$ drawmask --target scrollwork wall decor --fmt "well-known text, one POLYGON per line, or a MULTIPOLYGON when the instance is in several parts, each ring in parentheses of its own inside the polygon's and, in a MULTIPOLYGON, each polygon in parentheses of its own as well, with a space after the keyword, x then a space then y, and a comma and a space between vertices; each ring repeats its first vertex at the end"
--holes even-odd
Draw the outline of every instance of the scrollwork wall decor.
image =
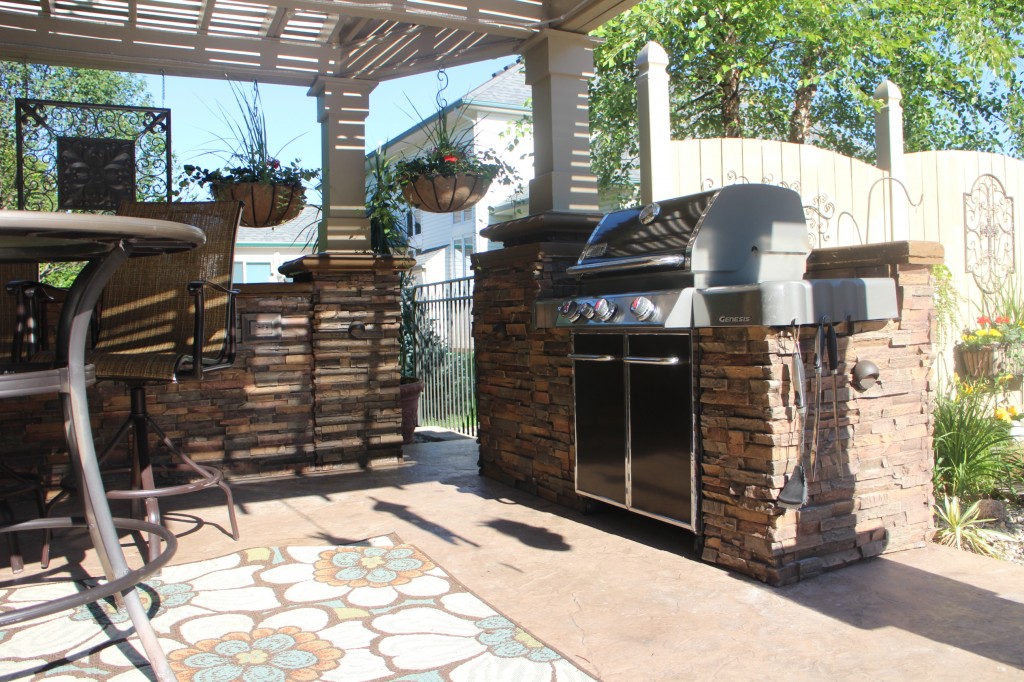
POLYGON ((22 210, 115 210, 122 199, 171 201, 172 196, 171 169, 170 109, 161 108, 117 106, 18 98, 15 103, 18 208, 22 210))
POLYGON ((812 248, 823 248, 831 239, 829 233, 830 222, 835 213, 836 207, 826 194, 819 194, 812 199, 811 205, 803 205, 804 213, 808 226, 808 235, 812 248))
POLYGON ((967 273, 972 274, 977 285, 983 292, 993 293, 1008 275, 1015 272, 1015 245, 1013 211, 1014 199, 1007 196, 1003 185, 998 178, 990 174, 983 174, 976 179, 970 192, 964 194, 965 268, 967 273))

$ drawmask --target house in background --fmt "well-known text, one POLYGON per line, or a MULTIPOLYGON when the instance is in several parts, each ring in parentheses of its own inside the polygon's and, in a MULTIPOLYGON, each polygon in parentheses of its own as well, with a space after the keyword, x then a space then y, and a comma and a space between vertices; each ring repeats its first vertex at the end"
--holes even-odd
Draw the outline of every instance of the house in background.
MULTIPOLYGON (((413 273, 419 283, 431 283, 471 276, 470 259, 473 253, 501 247, 478 235, 487 225, 526 215, 528 203, 525 190, 533 176, 532 137, 528 126, 519 130, 518 141, 513 151, 508 150, 513 125, 529 114, 530 87, 526 85, 522 65, 517 62, 496 73, 487 81, 445 108, 457 130, 471 128, 469 134, 478 149, 492 149, 514 168, 519 176, 513 185, 493 184, 484 199, 473 207, 453 213, 435 214, 414 209, 409 222, 410 248, 418 261, 413 273)), ((320 213, 317 207, 307 207, 293 220, 272 228, 240 228, 236 244, 234 278, 235 283, 261 283, 286 281, 277 268, 282 264, 312 252, 310 236, 315 236, 320 213)), ((436 113, 394 138, 383 147, 387 156, 394 161, 406 156, 414 156, 426 142, 421 128, 437 117, 436 113)))
MULTIPOLYGON (((492 149, 514 168, 519 176, 513 185, 493 184, 484 199, 470 208, 453 213, 435 214, 414 209, 410 223, 410 247, 417 260, 416 275, 421 284, 471 276, 470 258, 473 253, 501 247, 478 235, 480 230, 490 224, 525 215, 528 207, 525 189, 533 176, 532 141, 528 125, 512 151, 507 150, 514 125, 530 113, 529 102, 532 90, 526 84, 522 65, 517 62, 494 74, 492 78, 469 92, 462 98, 446 106, 444 112, 456 131, 471 129, 468 133, 477 149, 492 149)), ((383 148, 388 157, 395 160, 416 155, 426 143, 422 128, 438 117, 437 112, 391 140, 383 148)))
POLYGON ((276 226, 259 228, 240 227, 237 235, 234 259, 233 280, 234 284, 270 283, 287 281, 286 277, 277 271, 282 264, 311 253, 317 231, 317 225, 322 217, 319 206, 306 206, 296 218, 276 226))

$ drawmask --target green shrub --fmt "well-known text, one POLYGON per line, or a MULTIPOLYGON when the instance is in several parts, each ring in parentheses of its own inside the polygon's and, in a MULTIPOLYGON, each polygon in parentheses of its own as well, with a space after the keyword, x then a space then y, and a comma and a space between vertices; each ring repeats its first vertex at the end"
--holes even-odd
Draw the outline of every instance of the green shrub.
POLYGON ((939 520, 938 528, 935 538, 940 544, 989 556, 999 558, 999 553, 992 543, 996 541, 1012 541, 1013 537, 999 531, 986 528, 982 525, 994 519, 978 519, 979 504, 977 500, 964 511, 959 498, 944 496, 943 501, 935 506, 935 512, 939 520))
POLYGON ((995 402, 991 395, 974 392, 961 394, 955 399, 943 396, 938 399, 934 415, 934 481, 936 493, 968 500, 995 493, 999 487, 1013 442, 1007 423, 993 418, 995 402))

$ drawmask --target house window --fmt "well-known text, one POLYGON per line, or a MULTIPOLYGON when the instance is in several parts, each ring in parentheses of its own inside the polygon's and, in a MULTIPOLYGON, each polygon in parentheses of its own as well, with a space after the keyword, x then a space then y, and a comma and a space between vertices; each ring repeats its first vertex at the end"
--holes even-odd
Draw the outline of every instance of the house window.
POLYGON ((471 257, 475 249, 475 235, 453 238, 451 250, 451 264, 449 277, 453 279, 470 276, 472 274, 471 265, 471 257))
POLYGON ((235 261, 233 265, 233 283, 266 283, 275 281, 271 262, 251 261, 235 261))
POLYGON ((452 224, 458 224, 473 221, 474 219, 474 208, 468 208, 461 211, 452 212, 452 224))

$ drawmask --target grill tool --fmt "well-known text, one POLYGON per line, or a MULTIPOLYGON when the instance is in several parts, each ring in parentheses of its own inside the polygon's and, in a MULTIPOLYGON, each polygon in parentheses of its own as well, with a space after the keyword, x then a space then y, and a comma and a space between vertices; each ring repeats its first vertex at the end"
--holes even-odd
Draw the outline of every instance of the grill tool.
POLYGON ((838 423, 838 413, 837 380, 839 360, 838 355, 838 341, 834 323, 830 322, 827 334, 827 343, 828 365, 831 376, 832 391, 833 440, 831 450, 835 455, 837 467, 839 465, 840 445, 838 423))
POLYGON ((794 349, 792 355, 791 379, 795 388, 795 404, 798 410, 800 424, 798 434, 799 460, 778 496, 777 501, 779 505, 788 509, 798 509, 804 506, 808 499, 806 472, 804 434, 806 428, 807 408, 807 400, 806 373, 799 343, 799 328, 794 326, 793 334, 794 340, 794 349))

